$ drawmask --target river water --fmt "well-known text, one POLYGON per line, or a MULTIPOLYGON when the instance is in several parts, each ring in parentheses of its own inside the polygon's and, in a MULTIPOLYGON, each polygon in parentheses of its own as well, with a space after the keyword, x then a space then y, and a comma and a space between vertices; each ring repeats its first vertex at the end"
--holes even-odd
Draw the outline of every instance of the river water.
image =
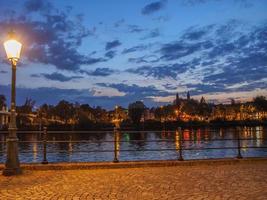
MULTIPOLYGON (((237 135, 234 128, 217 128, 215 129, 205 128, 199 129, 183 129, 180 134, 176 131, 172 132, 168 131, 156 132, 151 131, 138 133, 136 132, 123 131, 117 134, 116 148, 118 153, 118 157, 120 161, 149 160, 170 160, 178 158, 180 145, 179 141, 180 137, 184 140, 182 145, 183 149, 187 149, 182 152, 184 159, 197 159, 220 158, 232 158, 237 156, 237 149, 231 149, 238 146, 238 142, 230 139, 237 139, 237 135), (228 147, 229 149, 218 149, 196 150, 191 150, 198 148, 218 148, 220 147, 228 147)), ((48 162, 72 162, 105 161, 113 161, 114 155, 114 132, 61 132, 59 133, 48 133, 47 138, 47 158, 48 162)), ((259 126, 257 127, 245 127, 240 131, 241 145, 242 146, 241 153, 243 157, 267 157, 267 148, 258 148, 261 147, 267 147, 267 127, 259 126), (247 148, 249 147, 257 147, 255 148, 247 148)), ((37 141, 42 141, 42 133, 32 132, 18 133, 19 141, 19 158, 22 163, 37 163, 42 161, 43 157, 43 144, 37 141)), ((6 146, 5 141, 7 133, 0 133, 0 163, 5 163, 5 156, 6 146)))

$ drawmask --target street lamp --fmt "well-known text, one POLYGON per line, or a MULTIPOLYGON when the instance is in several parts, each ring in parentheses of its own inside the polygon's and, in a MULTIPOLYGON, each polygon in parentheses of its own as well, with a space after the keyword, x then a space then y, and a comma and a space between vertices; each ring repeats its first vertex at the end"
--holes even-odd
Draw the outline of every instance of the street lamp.
POLYGON ((8 131, 8 136, 6 140, 7 144, 7 155, 6 159, 5 168, 3 172, 3 175, 9 176, 14 175, 21 174, 22 172, 19 161, 18 152, 18 140, 16 130, 17 132, 16 121, 16 66, 19 59, 22 46, 22 44, 15 39, 15 35, 14 32, 10 32, 9 34, 9 38, 5 43, 4 41, 4 46, 7 56, 7 57, 11 64, 12 70, 11 94, 11 110, 10 121, 8 131))

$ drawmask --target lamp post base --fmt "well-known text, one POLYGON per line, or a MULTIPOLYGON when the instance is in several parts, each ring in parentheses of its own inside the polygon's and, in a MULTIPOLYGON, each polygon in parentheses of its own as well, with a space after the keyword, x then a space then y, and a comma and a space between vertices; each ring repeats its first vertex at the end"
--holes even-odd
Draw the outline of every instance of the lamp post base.
POLYGON ((8 137, 7 140, 7 159, 5 164, 5 168, 3 171, 3 175, 8 176, 21 174, 22 173, 22 169, 21 171, 18 155, 18 143, 17 145, 18 139, 15 137, 8 137))
POLYGON ((9 176, 22 174, 22 172, 21 168, 6 168, 4 169, 2 174, 5 176, 9 176))

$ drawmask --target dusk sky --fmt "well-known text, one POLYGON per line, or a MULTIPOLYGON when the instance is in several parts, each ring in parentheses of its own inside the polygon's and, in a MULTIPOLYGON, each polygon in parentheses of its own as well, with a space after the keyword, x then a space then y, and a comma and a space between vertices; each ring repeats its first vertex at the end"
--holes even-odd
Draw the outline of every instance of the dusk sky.
MULTIPOLYGON (((101 106, 109 109, 118 104, 127 107, 129 103, 138 100, 143 100, 148 107, 172 102, 177 91, 182 98, 188 90, 194 98, 198 99, 202 96, 213 103, 227 102, 232 98, 241 101, 249 100, 258 95, 267 95, 267 0, 114 0, 59 0, 55 1, 37 0, 24 1, 20 0, 0 0, 0 39, 2 44, 11 28, 15 31, 23 45, 21 61, 18 65, 17 76, 17 103, 22 104, 26 97, 31 97, 39 105, 45 103, 54 104, 63 99, 73 102, 87 103, 93 106, 101 106)), ((5 94, 9 100, 10 92, 11 69, 6 60, 3 45, 0 49, 0 94, 5 94)))

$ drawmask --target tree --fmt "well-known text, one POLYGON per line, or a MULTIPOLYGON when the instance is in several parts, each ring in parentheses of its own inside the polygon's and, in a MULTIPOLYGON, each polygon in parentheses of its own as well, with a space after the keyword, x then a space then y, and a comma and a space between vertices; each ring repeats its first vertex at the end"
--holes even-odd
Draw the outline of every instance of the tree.
POLYGON ((140 122, 141 119, 143 114, 144 114, 145 109, 145 105, 140 101, 136 101, 136 102, 129 104, 128 108, 129 116, 132 121, 135 125, 139 126, 140 122))
POLYGON ((253 99, 255 100, 253 101, 256 108, 260 111, 267 111, 267 102, 266 97, 262 96, 259 96, 253 99))
POLYGON ((2 108, 6 106, 6 97, 4 95, 0 95, 0 110, 2 110, 2 108))
POLYGON ((65 125, 67 123, 69 119, 73 119, 75 112, 75 108, 74 110, 73 104, 72 104, 67 101, 63 100, 59 102, 55 107, 55 115, 59 117, 60 119, 64 121, 65 125))
POLYGON ((257 96, 259 97, 254 98, 253 103, 256 108, 258 112, 262 113, 263 117, 265 114, 266 111, 267 113, 267 102, 266 97, 262 96, 257 96))
POLYGON ((21 106, 18 107, 18 112, 26 114, 28 114, 32 113, 33 107, 34 109, 35 101, 30 98, 26 98, 25 103, 21 106))

